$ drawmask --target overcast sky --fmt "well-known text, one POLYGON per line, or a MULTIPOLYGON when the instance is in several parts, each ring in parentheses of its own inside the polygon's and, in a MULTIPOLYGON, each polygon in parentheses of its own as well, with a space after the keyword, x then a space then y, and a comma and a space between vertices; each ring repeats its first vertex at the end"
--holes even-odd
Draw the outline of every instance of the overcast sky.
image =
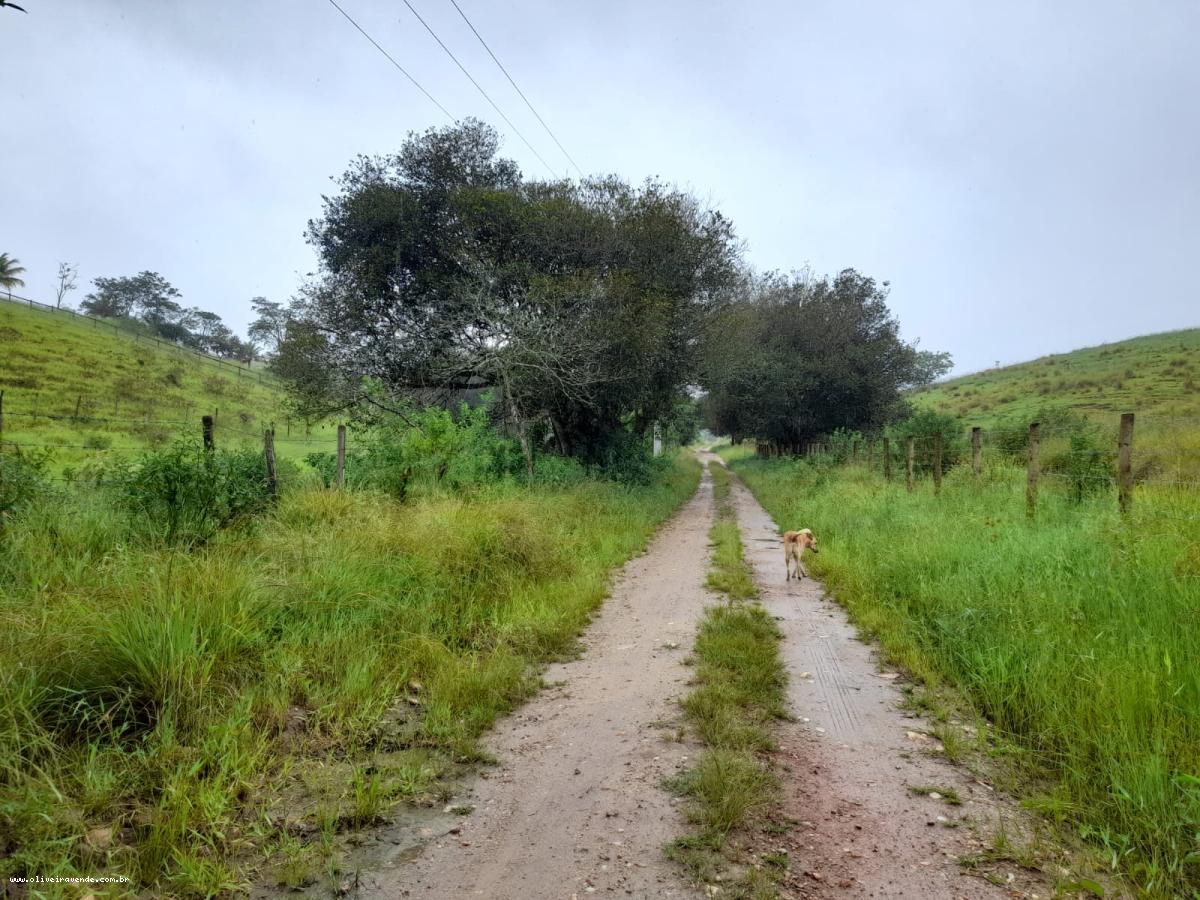
MULTIPOLYGON (((1200 251, 1200 2, 1173 2, 809 2, 658 2, 654 0, 458 1, 584 171, 640 180, 654 174, 692 190, 733 218, 755 268, 831 272, 851 266, 892 284, 892 305, 908 338, 954 354, 959 372, 1154 331, 1200 325, 1193 275, 1200 251)), ((353 155, 394 151, 408 132, 449 121, 336 12, 328 0, 19 0, 29 14, 0 9, 5 107, 0 246, 27 266, 27 295, 52 301, 58 260, 81 265, 81 297, 94 277, 157 270, 182 291, 185 303, 216 311, 244 332, 251 295, 287 299, 316 260, 303 238, 304 226, 353 155)), ((399 0, 338 1, 456 117, 478 116, 500 127, 504 149, 532 178, 548 175, 399 0)), ((447 0, 411 1, 559 175, 568 165, 447 0)))

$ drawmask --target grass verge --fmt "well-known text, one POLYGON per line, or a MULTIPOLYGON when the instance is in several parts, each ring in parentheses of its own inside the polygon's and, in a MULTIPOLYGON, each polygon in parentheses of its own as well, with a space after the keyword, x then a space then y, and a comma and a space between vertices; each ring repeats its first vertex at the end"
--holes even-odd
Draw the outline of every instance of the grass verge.
POLYGON ((766 898, 776 896, 775 870, 750 863, 739 838, 775 804, 778 785, 763 754, 773 748, 772 722, 784 716, 786 676, 778 651, 779 631, 764 609, 754 601, 757 595, 749 568, 742 557, 742 545, 729 500, 729 475, 722 466, 712 465, 717 515, 709 535, 715 547, 708 585, 726 593, 729 603, 707 608, 694 648, 695 686, 683 701, 684 718, 705 746, 692 767, 672 780, 669 787, 689 799, 688 818, 696 830, 667 846, 668 856, 684 864, 698 881, 722 881, 722 897, 766 898))
POLYGON ((656 485, 634 488, 592 480, 561 488, 495 485, 465 497, 429 496, 402 506, 373 493, 296 488, 258 523, 224 532, 192 553, 144 543, 101 493, 63 492, 10 519, 0 538, 0 876, 126 876, 130 883, 97 886, 95 894, 206 896, 241 888, 268 875, 295 887, 319 873, 339 882, 338 836, 385 819, 402 804, 439 804, 453 768, 480 758, 477 738, 500 715, 537 690, 539 666, 573 651, 579 631, 607 593, 609 572, 644 545, 656 528, 694 489, 699 469, 689 457, 656 485))
POLYGON ((948 472, 938 499, 923 485, 912 493, 858 467, 830 468, 800 460, 756 460, 732 451, 733 465, 776 521, 803 520, 821 536, 823 553, 810 563, 865 633, 878 639, 888 657, 934 689, 946 684, 966 695, 1002 739, 991 743, 965 732, 943 735, 994 752, 1001 747, 1030 805, 1101 851, 1111 869, 1130 878, 1147 897, 1195 896, 1200 889, 1200 561, 1200 511, 1195 496, 1167 486, 1139 487, 1130 520, 1120 519, 1111 496, 1086 497, 1078 503, 1065 492, 1044 491, 1035 521, 1025 519, 1022 471, 999 466, 976 478, 966 469, 948 472))

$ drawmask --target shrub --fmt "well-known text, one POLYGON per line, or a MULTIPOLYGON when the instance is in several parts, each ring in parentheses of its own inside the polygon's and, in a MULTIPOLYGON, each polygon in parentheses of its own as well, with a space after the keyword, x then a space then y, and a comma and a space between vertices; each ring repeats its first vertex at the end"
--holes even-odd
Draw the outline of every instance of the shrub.
POLYGON ((620 483, 645 485, 651 483, 669 468, 670 464, 665 457, 654 457, 647 441, 630 431, 621 429, 608 436, 604 445, 595 455, 595 463, 603 475, 620 483))
POLYGON ((1097 427, 1081 423, 1069 436, 1069 448, 1051 457, 1047 462, 1046 468, 1048 472, 1063 476, 1068 482, 1072 495, 1077 502, 1082 502, 1085 495, 1108 487, 1112 480, 1112 453, 1101 449, 1097 427))
POLYGON ((105 450, 112 446, 112 438, 108 435, 92 433, 86 436, 83 441, 83 447, 87 449, 98 450, 105 450))
POLYGON ((38 496, 50 492, 50 483, 47 471, 52 451, 45 450, 38 452, 18 453, 14 454, 0 453, 0 527, 4 517, 25 507, 38 496))
POLYGON ((942 465, 944 470, 951 468, 962 461, 966 452, 966 445, 962 423, 955 416, 930 410, 922 410, 888 429, 889 435, 902 453, 907 439, 912 436, 915 447, 915 470, 925 472, 931 471, 935 440, 940 435, 942 442, 942 465))
POLYGON ((133 517, 135 527, 155 539, 170 544, 195 544, 207 542, 221 529, 265 511, 271 498, 266 482, 263 456, 254 450, 206 451, 196 442, 180 441, 165 449, 146 454, 133 466, 118 464, 114 473, 124 505, 133 517))

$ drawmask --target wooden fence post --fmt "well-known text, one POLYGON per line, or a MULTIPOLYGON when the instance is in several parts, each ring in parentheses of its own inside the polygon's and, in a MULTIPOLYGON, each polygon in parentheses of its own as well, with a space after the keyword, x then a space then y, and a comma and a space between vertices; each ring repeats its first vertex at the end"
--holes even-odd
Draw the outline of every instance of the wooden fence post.
POLYGON ((915 442, 913 437, 909 436, 906 440, 906 452, 907 462, 906 479, 907 491, 912 492, 914 485, 915 442))
POLYGON ((268 490, 273 498, 278 495, 276 464, 273 435, 274 431, 273 426, 264 430, 264 449, 268 490))
POLYGON ((202 425, 203 443, 205 451, 212 451, 214 448, 214 442, 213 429, 214 421, 212 415, 204 415, 202 418, 202 425))
POLYGON ((1121 415, 1118 443, 1118 488, 1119 508, 1122 515, 1127 515, 1131 510, 1133 484, 1131 463, 1134 422, 1134 413, 1125 413, 1121 415))
POLYGON ((887 436, 882 439, 883 469, 885 480, 890 482, 892 473, 891 470, 891 453, 890 440, 887 436))
POLYGON ((1040 424, 1035 422, 1030 424, 1028 436, 1027 487, 1027 516, 1031 519, 1035 517, 1037 502, 1039 467, 1040 432, 1040 424))
POLYGON ((78 421, 79 417, 82 398, 82 395, 78 395, 73 416, 73 420, 78 421))
POLYGON ((867 460, 868 470, 873 469, 874 464, 875 442, 873 439, 868 439, 867 446, 867 460))
POLYGON ((336 484, 339 489, 344 488, 345 478, 346 428, 344 424, 339 424, 337 431, 337 454, 336 477, 336 484))
POLYGON ((0 388, 0 443, 2 443, 3 435, 4 421, 3 408, 4 390, 0 388))
POLYGON ((942 479, 943 449, 943 435, 939 432, 934 435, 933 462, 933 471, 934 491, 935 495, 940 494, 942 479))
POLYGON ((977 476, 981 474, 981 426, 974 426, 971 431, 972 461, 973 472, 977 476))

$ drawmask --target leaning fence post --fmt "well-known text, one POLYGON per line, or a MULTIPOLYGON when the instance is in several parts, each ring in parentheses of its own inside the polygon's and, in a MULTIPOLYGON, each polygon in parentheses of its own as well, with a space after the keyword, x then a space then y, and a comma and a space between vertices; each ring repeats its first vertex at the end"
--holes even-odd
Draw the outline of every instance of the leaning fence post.
POLYGON ((346 431, 345 424, 339 424, 337 430, 337 453, 336 476, 336 484, 339 489, 344 488, 345 473, 346 431))
POLYGON ((212 415, 203 415, 202 421, 203 446, 206 451, 212 451, 214 448, 213 426, 214 422, 212 415))
POLYGON ((974 474, 978 476, 981 472, 981 426, 973 426, 971 432, 972 460, 972 467, 974 474))
POLYGON ((943 435, 939 432, 934 435, 933 460, 933 471, 934 491, 935 495, 940 494, 942 479, 943 449, 943 435))
POLYGON ((1121 415, 1118 443, 1118 488, 1119 508, 1122 515, 1127 515, 1131 509, 1133 483, 1131 462, 1134 421, 1134 413, 1125 413, 1121 415))
POLYGON ((267 486, 272 497, 277 496, 278 491, 275 454, 273 436, 275 430, 271 427, 264 430, 264 453, 266 466, 267 486))
POLYGON ((1035 422, 1030 424, 1028 436, 1027 493, 1027 516, 1031 519, 1035 517, 1037 501, 1039 467, 1040 425, 1035 422))
POLYGON ((913 436, 906 437, 906 454, 907 460, 906 481, 907 491, 912 492, 914 485, 915 442, 913 436))
POLYGON ((892 473, 891 470, 891 455, 890 440, 887 436, 882 439, 883 470, 885 481, 890 481, 892 473))

